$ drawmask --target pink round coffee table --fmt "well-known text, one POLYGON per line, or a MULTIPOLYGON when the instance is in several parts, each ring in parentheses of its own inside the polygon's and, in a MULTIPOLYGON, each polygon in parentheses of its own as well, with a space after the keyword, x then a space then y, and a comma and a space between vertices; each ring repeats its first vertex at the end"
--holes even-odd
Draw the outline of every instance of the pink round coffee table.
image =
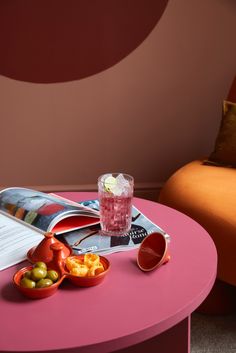
MULTIPOLYGON (((185 353, 190 352, 190 315, 199 306, 209 293, 215 281, 217 264, 217 254, 213 242, 206 231, 197 223, 188 217, 170 208, 147 200, 135 198, 134 205, 153 221, 166 231, 171 237, 170 249, 171 261, 155 271, 148 273, 141 272, 136 264, 137 249, 130 251, 112 254, 107 256, 111 263, 110 273, 100 285, 89 288, 79 288, 65 282, 55 295, 41 300, 32 300, 24 298, 12 285, 11 280, 13 273, 25 264, 19 264, 1 272, 0 297, 1 318, 0 323, 0 352, 59 352, 103 353, 116 351, 125 352, 166 352, 185 353)), ((77 192, 58 193, 72 200, 79 201, 97 198, 97 193, 77 192)))

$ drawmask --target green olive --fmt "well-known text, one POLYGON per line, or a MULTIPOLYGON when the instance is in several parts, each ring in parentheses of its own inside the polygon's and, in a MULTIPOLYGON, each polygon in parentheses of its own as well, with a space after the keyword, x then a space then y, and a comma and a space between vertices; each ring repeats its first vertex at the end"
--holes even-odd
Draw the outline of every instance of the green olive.
POLYGON ((36 288, 43 288, 51 286, 53 283, 53 281, 51 279, 47 278, 42 278, 44 279, 40 279, 36 284, 36 288))
POLYGON ((29 278, 27 279, 31 279, 31 271, 27 271, 24 273, 24 277, 29 278))
POLYGON ((47 271, 46 279, 47 278, 53 281, 54 282, 56 282, 57 281, 59 276, 57 272, 54 270, 51 270, 47 271))
POLYGON ((31 270, 31 279, 35 281, 37 281, 46 277, 47 273, 46 269, 40 267, 36 267, 31 270))
POLYGON ((26 277, 23 277, 20 282, 20 286, 27 288, 35 288, 36 286, 36 285, 35 281, 32 280, 26 277))
POLYGON ((47 270, 47 267, 46 263, 42 262, 43 261, 39 261, 35 263, 34 267, 38 267, 43 268, 46 270, 47 270))

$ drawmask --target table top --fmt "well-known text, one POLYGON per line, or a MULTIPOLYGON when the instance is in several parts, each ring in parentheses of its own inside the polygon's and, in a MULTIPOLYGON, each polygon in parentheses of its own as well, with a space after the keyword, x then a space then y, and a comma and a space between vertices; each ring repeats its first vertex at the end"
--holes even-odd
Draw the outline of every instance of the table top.
MULTIPOLYGON (((217 255, 214 244, 207 232, 197 223, 190 218, 175 210, 160 204, 142 199, 134 198, 134 205, 155 223, 165 230, 171 237, 169 248, 171 259, 168 263, 149 273, 142 272, 136 264, 137 249, 129 251, 106 255, 111 264, 111 269, 104 281, 97 286, 88 288, 79 288, 66 281, 61 286, 55 295, 41 300, 31 300, 24 297, 13 287, 12 280, 13 273, 27 263, 22 263, 0 272, 0 309, 1 313, 0 328, 0 351, 16 352, 62 350, 68 352, 78 347, 81 353, 107 352, 120 349, 141 342, 165 331, 189 316, 204 300, 212 287, 216 277, 217 255)), ((76 201, 97 198, 97 193, 77 192, 66 192, 58 194, 76 201)))

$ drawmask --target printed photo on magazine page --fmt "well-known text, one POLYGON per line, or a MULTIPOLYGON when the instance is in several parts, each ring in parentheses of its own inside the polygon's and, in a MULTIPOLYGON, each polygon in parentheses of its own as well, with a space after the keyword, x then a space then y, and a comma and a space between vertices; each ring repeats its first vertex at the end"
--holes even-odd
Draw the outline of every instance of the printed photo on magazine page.
MULTIPOLYGON (((88 227, 62 235, 58 236, 59 239, 71 247, 74 254, 80 254, 88 252, 95 252, 102 255, 120 251, 124 251, 137 248, 145 237, 152 232, 161 232, 168 240, 169 237, 159 226, 155 224, 143 214, 134 206, 132 206, 132 223, 130 231, 122 236, 105 236, 101 234, 101 230, 99 225, 96 225, 88 227)), ((99 200, 92 200, 81 203, 94 209, 99 210, 99 200)))
POLYGON ((55 233, 60 234, 71 230, 80 228, 99 223, 99 212, 83 205, 63 198, 55 194, 49 194, 29 189, 12 187, 0 191, 0 210, 34 227, 43 231, 51 231, 55 233))

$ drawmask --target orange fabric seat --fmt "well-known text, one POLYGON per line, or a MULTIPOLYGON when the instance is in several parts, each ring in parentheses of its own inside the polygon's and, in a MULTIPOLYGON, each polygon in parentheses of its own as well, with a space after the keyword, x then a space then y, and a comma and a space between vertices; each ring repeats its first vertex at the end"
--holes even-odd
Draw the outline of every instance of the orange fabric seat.
POLYGON ((218 253, 218 278, 228 283, 236 286, 236 186, 236 169, 221 167, 207 166, 202 164, 202 160, 196 160, 181 168, 174 174, 170 178, 166 183, 163 188, 160 195, 159 201, 164 204, 174 208, 188 215, 202 225, 208 231, 215 243, 218 253))
MULTIPOLYGON (((236 168, 232 168, 203 165, 202 160, 195 160, 184 166, 174 173, 165 184, 160 193, 159 202, 176 209, 188 215, 204 227, 208 232, 212 238, 216 246, 218 254, 218 267, 217 280, 210 294, 203 304, 201 310, 209 313, 224 313, 232 310, 236 310, 236 303, 235 299, 236 291, 236 195, 236 168)), ((229 92, 227 99, 232 102, 236 102, 236 77, 235 77, 229 92)))

